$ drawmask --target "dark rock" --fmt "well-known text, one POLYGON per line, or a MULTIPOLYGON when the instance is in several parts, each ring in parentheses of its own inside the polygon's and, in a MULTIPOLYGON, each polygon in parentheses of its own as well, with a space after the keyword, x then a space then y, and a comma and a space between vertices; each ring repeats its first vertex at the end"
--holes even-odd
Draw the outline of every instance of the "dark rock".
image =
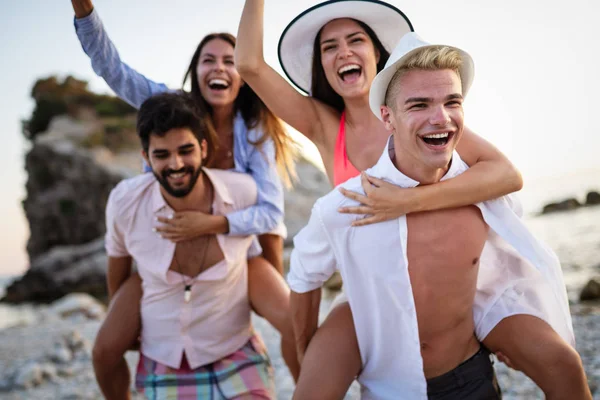
POLYGON ((580 300, 583 301, 600 300, 600 278, 592 278, 583 288, 580 294, 580 300))
POLYGON ((595 191, 591 191, 587 193, 586 198, 586 205, 596 205, 600 204, 600 193, 599 193, 595 191))
POLYGON ((574 198, 570 198, 560 202, 547 204, 543 207, 542 214, 552 213, 552 212, 572 210, 581 207, 581 205, 578 200, 574 198))
POLYGON ((47 303, 53 301, 73 292, 82 292, 101 297, 106 294, 105 275, 107 260, 104 248, 104 240, 100 238, 90 243, 78 246, 64 246, 56 247, 47 253, 37 257, 25 275, 7 287, 5 297, 1 300, 8 303, 37 302, 47 303))
POLYGON ((85 244, 102 236, 105 231, 104 212, 108 196, 111 190, 124 176, 98 164, 89 152, 76 148, 71 142, 65 140, 52 142, 36 142, 25 158, 25 167, 29 177, 26 184, 27 197, 23 203, 31 234, 27 247, 31 262, 54 247, 59 246, 85 244))

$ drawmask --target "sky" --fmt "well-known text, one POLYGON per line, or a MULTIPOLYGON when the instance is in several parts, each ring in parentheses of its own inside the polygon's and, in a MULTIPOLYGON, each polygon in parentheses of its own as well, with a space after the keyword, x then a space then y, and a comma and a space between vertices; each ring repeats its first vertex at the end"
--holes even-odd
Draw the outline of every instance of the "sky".
MULTIPOLYGON (((600 88, 598 50, 600 2, 593 0, 549 1, 529 0, 506 0, 499 2, 487 0, 392 0, 410 19, 417 33, 428 41, 458 46, 470 53, 475 63, 475 79, 464 106, 467 125, 502 150, 521 171, 525 180, 525 188, 546 185, 555 176, 593 176, 590 171, 600 171, 600 126, 595 118, 600 109, 600 88)), ((0 88, 0 124, 4 150, 0 162, 4 185, 0 200, 0 275, 19 273, 26 269, 28 262, 25 250, 28 230, 20 202, 25 198, 23 159, 28 145, 20 133, 20 121, 29 117, 34 106, 29 94, 36 79, 52 75, 65 76, 69 74, 89 81, 91 90, 103 93, 112 93, 103 81, 95 76, 74 32, 71 2, 67 0, 0 0, 0 88)), ((236 34, 244 0, 197 1, 185 0, 97 0, 94 4, 123 60, 150 78, 176 88, 180 87, 184 72, 199 41, 205 34, 215 31, 226 31, 236 34)), ((279 37, 284 28, 298 13, 320 1, 312 0, 265 0, 265 53, 266 61, 280 72, 276 51, 279 37)), ((570 180, 573 190, 587 189, 593 184, 583 178, 570 180)), ((318 156, 314 149, 307 145, 306 152, 314 158, 318 156)))

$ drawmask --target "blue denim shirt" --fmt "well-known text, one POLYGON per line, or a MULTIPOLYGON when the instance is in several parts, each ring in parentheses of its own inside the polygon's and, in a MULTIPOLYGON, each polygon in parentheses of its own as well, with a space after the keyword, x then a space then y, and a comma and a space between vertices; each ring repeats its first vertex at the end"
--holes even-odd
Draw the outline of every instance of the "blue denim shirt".
MULTIPOLYGON (((234 171, 251 174, 257 185, 258 197, 256 205, 227 215, 230 235, 243 235, 272 233, 285 237, 286 231, 283 221, 284 209, 283 187, 276 168, 274 143, 270 139, 264 142, 259 149, 248 141, 254 141, 262 136, 262 131, 255 129, 249 131, 239 112, 234 119, 234 171)), ((75 30, 85 53, 90 57, 94 72, 105 80, 109 87, 122 99, 138 109, 145 100, 153 95, 170 90, 165 84, 154 82, 132 68, 122 61, 116 48, 109 38, 95 8, 89 16, 75 20, 75 30)))

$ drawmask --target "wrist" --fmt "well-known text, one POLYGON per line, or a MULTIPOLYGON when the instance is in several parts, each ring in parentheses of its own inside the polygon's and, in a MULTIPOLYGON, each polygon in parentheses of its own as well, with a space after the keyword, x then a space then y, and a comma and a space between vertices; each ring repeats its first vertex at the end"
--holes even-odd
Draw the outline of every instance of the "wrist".
POLYGON ((210 233, 221 234, 225 234, 229 233, 229 224, 227 218, 224 216, 213 216, 213 222, 212 226, 214 227, 214 231, 210 233))
POLYGON ((423 198, 420 194, 422 187, 415 187, 413 188, 409 188, 405 193, 406 199, 407 201, 405 205, 406 212, 404 213, 407 214, 417 212, 426 211, 427 209, 425 202, 424 203, 423 198))
POLYGON ((89 4, 90 5, 86 4, 87 5, 74 5, 74 9, 75 17, 78 19, 86 18, 87 17, 92 13, 93 9, 93 5, 89 4))

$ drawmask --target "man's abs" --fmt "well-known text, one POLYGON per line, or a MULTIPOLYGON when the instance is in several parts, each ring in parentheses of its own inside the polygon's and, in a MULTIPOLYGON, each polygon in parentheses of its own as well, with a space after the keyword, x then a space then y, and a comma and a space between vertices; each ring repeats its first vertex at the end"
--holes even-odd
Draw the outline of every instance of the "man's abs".
POLYGON ((407 215, 408 233, 408 250, 409 272, 415 300, 425 375, 428 378, 440 375, 454 368, 477 351, 479 346, 474 336, 472 308, 476 287, 479 259, 488 234, 488 229, 477 206, 459 208, 411 214, 407 215))

